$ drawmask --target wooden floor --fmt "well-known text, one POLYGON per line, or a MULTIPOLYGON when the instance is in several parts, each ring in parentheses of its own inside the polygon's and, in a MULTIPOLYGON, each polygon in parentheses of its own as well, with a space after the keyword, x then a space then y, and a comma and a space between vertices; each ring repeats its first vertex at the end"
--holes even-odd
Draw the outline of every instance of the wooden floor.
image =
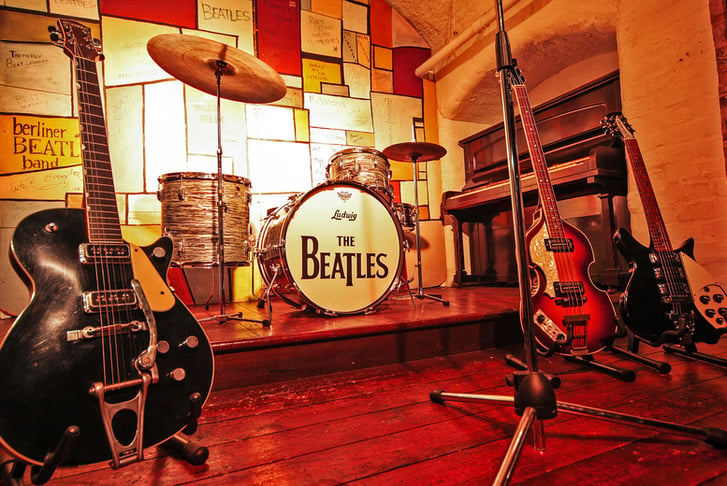
MULTIPOLYGON (((515 289, 442 289, 451 306, 428 300, 386 302, 374 315, 337 318, 314 317, 277 306, 270 329, 255 323, 204 323, 217 354, 216 376, 227 374, 206 403, 195 439, 210 449, 204 465, 194 466, 179 460, 163 448, 149 447, 144 461, 113 471, 106 464, 59 468, 49 484, 139 484, 144 485, 177 484, 309 485, 336 484, 394 485, 450 485, 487 484, 493 481, 519 421, 512 405, 495 401, 431 403, 429 395, 432 390, 513 397, 513 389, 505 385, 505 376, 513 371, 503 360, 508 353, 520 354, 522 345, 509 343, 468 350, 463 341, 476 336, 470 348, 499 340, 492 328, 511 326, 518 300, 515 289), (387 365, 384 349, 368 349, 369 353, 383 357, 334 369, 345 361, 336 354, 359 356, 357 341, 386 348, 389 339, 397 343, 387 365), (440 343, 430 347, 434 356, 408 360, 410 345, 419 345, 434 332, 440 343), (310 347, 307 362, 333 361, 333 365, 296 364, 304 371, 286 370, 305 353, 290 350, 310 347), (246 353, 263 360, 264 371, 255 369, 246 353), (242 370, 225 369, 243 361, 250 367, 242 370), (237 380, 254 384, 234 386, 237 380), (316 354, 326 349, 337 353, 316 354), (266 354, 281 358, 260 358, 266 354)), ((727 484, 727 454, 696 438, 648 428, 559 411, 558 417, 544 421, 545 453, 536 452, 529 437, 515 468, 511 484, 575 484, 710 485, 727 484)), ((636 379, 629 383, 556 356, 539 361, 541 369, 558 375, 563 384, 556 390, 557 400, 700 427, 727 428, 727 368, 682 357, 646 346, 641 353, 672 364, 671 372, 664 375, 605 350, 595 355, 598 361, 636 371, 636 379)), ((700 346, 700 351, 727 359, 727 342, 700 346)), ((240 307, 245 317, 256 317, 253 304, 240 307)), ((213 314, 215 309, 194 308, 197 317, 213 314)))

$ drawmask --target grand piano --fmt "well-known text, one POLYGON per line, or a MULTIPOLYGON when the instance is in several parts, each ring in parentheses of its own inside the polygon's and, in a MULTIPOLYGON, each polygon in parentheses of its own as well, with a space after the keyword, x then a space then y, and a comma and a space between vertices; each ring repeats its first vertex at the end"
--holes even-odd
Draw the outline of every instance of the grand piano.
MULTIPOLYGON (((630 229, 626 200, 627 186, 626 162, 622 145, 619 140, 605 134, 599 123, 606 114, 621 110, 619 81, 617 71, 534 109, 534 114, 562 218, 584 231, 594 248, 595 261, 590 270, 595 284, 603 288, 624 286, 628 273, 627 264, 612 245, 612 234, 620 227, 630 229)), ((465 184, 461 191, 445 192, 442 202, 442 212, 445 223, 454 226, 456 268, 454 286, 479 283, 509 285, 517 283, 509 178, 503 124, 499 124, 459 141, 464 152, 465 184)), ((517 143, 526 229, 530 226, 538 200, 538 191, 519 117, 517 117, 517 143)))

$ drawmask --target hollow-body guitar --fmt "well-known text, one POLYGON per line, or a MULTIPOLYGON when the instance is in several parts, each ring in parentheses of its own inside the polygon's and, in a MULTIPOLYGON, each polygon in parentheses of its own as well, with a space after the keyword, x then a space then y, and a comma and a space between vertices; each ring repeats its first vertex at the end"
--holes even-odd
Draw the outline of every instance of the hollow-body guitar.
POLYGON ((84 174, 85 209, 53 209, 32 214, 20 222, 11 241, 11 251, 32 285, 31 300, 15 321, 0 347, 0 444, 17 458, 33 466, 43 464, 46 454, 54 450, 70 427, 80 432, 70 448, 67 464, 83 464, 109 460, 114 468, 142 459, 144 448, 166 441, 189 425, 211 391, 214 364, 210 343, 196 319, 167 286, 165 276, 172 252, 172 241, 165 237, 145 248, 128 243, 122 239, 96 66, 101 51, 86 26, 71 20, 59 20, 60 29, 51 38, 70 56, 74 64, 77 84, 84 174))
POLYGON ((617 331, 617 324, 615 310, 607 293, 594 285, 589 273, 590 266, 594 260, 592 247, 586 236, 579 229, 560 218, 554 191, 548 173, 546 161, 538 133, 533 112, 524 82, 516 72, 512 85, 513 92, 518 104, 525 136, 539 191, 539 206, 532 225, 526 232, 525 242, 530 260, 534 331, 536 341, 547 353, 554 352, 562 354, 583 355, 595 353, 606 347, 617 331))

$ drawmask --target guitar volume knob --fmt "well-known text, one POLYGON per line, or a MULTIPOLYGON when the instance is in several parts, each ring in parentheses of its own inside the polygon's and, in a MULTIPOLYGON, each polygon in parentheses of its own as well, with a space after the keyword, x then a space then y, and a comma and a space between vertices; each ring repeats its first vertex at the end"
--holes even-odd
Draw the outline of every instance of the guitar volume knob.
POLYGON ((180 348, 187 349, 195 349, 198 347, 199 343, 199 339, 195 336, 193 335, 189 335, 179 346, 180 348))
POLYGON ((183 381, 186 377, 186 371, 182 368, 175 368, 175 369, 171 371, 168 375, 171 380, 175 382, 179 382, 183 381))

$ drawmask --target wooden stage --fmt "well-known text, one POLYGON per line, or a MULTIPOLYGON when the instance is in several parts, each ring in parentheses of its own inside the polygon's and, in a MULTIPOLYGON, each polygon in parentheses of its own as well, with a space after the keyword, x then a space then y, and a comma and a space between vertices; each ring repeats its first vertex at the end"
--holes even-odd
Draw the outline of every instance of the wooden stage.
MULTIPOLYGON (((519 421, 512 405, 490 401, 433 403, 428 396, 432 390, 513 397, 513 391, 504 380, 513 370, 503 360, 508 353, 521 354, 517 288, 469 288, 427 290, 451 301, 449 307, 429 299, 417 299, 414 306, 404 293, 381 304, 373 314, 332 318, 309 315, 275 301, 271 327, 247 321, 203 322, 216 352, 215 387, 192 438, 209 448, 209 459, 197 467, 173 457, 165 447, 147 448, 145 460, 114 471, 105 464, 59 468, 48 485, 188 484, 297 485, 346 484, 387 485, 446 485, 491 484, 519 421)), ((555 418, 543 421, 546 443, 545 453, 537 453, 528 439, 511 480, 511 484, 582 484, 707 485, 727 484, 727 453, 692 437, 562 412, 555 418)), ((642 353, 671 364, 671 373, 663 374, 606 350, 596 354, 596 360, 635 371, 636 379, 629 383, 556 356, 538 360, 542 370, 558 375, 563 384, 556 390, 557 400, 700 427, 727 428, 727 368, 643 346, 642 353)), ((251 303, 229 305, 228 312, 242 311, 244 319, 263 319, 266 312, 251 303)), ((699 351, 727 359, 727 345, 723 340, 714 346, 701 345, 699 351)), ((199 319, 218 314, 219 304, 208 309, 192 308, 199 319)))

